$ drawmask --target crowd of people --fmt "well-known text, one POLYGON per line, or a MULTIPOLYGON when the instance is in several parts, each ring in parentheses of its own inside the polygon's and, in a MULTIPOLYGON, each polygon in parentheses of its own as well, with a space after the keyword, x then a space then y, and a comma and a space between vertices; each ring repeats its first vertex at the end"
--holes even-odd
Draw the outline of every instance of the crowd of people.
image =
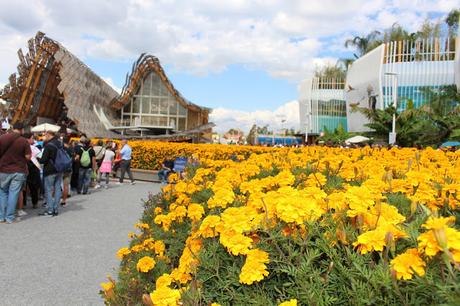
POLYGON ((86 136, 81 136, 79 140, 72 140, 68 135, 49 131, 39 136, 25 131, 23 124, 17 123, 7 132, 0 136, 0 223, 12 223, 20 221, 22 216, 27 214, 23 209, 27 204, 27 200, 30 196, 32 208, 38 208, 40 198, 44 199, 43 210, 38 213, 43 216, 58 216, 60 207, 65 206, 72 191, 78 194, 86 195, 90 193, 90 184, 95 184, 94 188, 108 188, 110 184, 110 175, 120 169, 120 175, 117 184, 123 184, 126 173, 133 185, 135 183, 131 169, 131 158, 132 150, 126 140, 122 140, 119 146, 116 142, 109 141, 105 143, 100 139, 94 146, 86 136))

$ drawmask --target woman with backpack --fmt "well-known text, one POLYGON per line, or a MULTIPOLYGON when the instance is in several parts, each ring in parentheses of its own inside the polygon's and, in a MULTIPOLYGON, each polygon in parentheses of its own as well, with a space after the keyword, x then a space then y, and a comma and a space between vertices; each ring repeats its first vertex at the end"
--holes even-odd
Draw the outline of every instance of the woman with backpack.
POLYGON ((95 188, 100 188, 101 181, 103 174, 105 177, 105 181, 106 183, 105 188, 107 189, 109 185, 110 174, 112 171, 112 165, 114 160, 115 154, 112 150, 112 146, 109 142, 106 147, 103 159, 101 165, 99 169, 98 180, 98 184, 95 188))

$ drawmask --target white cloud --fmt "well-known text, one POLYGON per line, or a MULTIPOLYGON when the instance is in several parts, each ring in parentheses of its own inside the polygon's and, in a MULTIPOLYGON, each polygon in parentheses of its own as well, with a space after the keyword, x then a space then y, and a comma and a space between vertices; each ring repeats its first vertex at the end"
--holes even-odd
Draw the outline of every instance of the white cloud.
POLYGON ((210 116, 210 121, 216 124, 215 131, 219 133, 224 133, 231 128, 238 128, 247 133, 254 124, 261 126, 269 125, 271 130, 272 129, 278 130, 282 128, 294 128, 296 131, 299 127, 299 110, 298 101, 294 100, 286 103, 273 111, 267 110, 259 110, 251 112, 244 111, 225 108, 214 108, 210 116), (285 119, 284 123, 280 122, 285 119))
POLYGON ((411 30, 415 29, 432 13, 444 14, 451 9, 459 6, 459 0, 341 0, 317 0, 305 1, 261 0, 247 1, 243 0, 225 1, 201 0, 190 1, 106 0, 38 0, 34 1, 20 0, 0 0, 0 40, 2 44, 0 51, 0 81, 6 82, 8 75, 14 71, 17 64, 16 52, 19 47, 25 47, 28 38, 32 37, 37 30, 42 30, 82 58, 122 59, 132 61, 143 51, 158 56, 163 64, 169 64, 179 71, 200 74, 222 71, 231 64, 241 64, 268 72, 272 76, 299 82, 314 70, 316 62, 326 54, 343 51, 343 43, 346 38, 388 26, 396 21, 411 30))

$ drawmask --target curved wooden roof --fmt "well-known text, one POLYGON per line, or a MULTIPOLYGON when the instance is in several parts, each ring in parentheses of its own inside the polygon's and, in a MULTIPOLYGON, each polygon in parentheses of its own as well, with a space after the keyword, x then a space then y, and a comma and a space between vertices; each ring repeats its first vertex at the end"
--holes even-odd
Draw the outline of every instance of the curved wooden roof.
POLYGON ((0 93, 0 98, 10 102, 10 113, 13 123, 21 121, 27 124, 34 124, 37 117, 48 117, 56 120, 61 117, 64 104, 67 108, 67 117, 76 123, 80 131, 85 133, 90 137, 112 137, 117 136, 112 132, 106 130, 92 109, 93 103, 103 108, 107 116, 115 118, 116 113, 110 106, 111 101, 117 96, 117 92, 74 55, 57 42, 47 37, 42 32, 38 32, 35 37, 28 40, 28 51, 25 56, 20 48, 19 53, 18 77, 15 73, 9 77, 9 82, 0 93))
POLYGON ((125 84, 120 95, 113 101, 112 106, 117 111, 129 103, 130 99, 135 93, 141 83, 152 71, 158 75, 165 86, 176 99, 181 104, 188 109, 200 112, 210 112, 209 108, 199 106, 185 99, 174 87, 166 75, 157 57, 143 53, 133 65, 132 70, 130 75, 127 74, 125 84))

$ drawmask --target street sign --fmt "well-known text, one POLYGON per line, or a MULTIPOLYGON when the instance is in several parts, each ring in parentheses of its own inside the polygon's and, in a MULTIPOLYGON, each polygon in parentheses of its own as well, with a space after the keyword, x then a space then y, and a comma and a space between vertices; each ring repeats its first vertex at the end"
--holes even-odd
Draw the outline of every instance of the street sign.
POLYGON ((389 135, 389 144, 392 145, 396 143, 396 133, 390 132, 389 135))

